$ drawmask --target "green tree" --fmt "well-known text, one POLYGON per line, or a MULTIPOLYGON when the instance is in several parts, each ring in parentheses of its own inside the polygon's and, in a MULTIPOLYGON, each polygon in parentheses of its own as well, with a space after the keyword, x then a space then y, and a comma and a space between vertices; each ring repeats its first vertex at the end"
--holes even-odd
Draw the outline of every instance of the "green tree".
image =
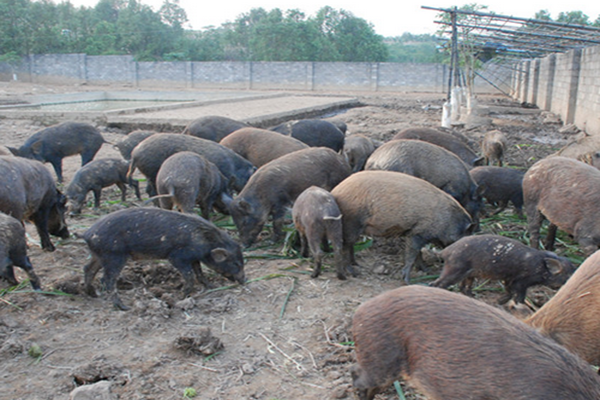
POLYGON ((568 12, 560 12, 556 21, 565 23, 583 25, 589 25, 591 24, 588 16, 581 11, 572 11, 568 12))

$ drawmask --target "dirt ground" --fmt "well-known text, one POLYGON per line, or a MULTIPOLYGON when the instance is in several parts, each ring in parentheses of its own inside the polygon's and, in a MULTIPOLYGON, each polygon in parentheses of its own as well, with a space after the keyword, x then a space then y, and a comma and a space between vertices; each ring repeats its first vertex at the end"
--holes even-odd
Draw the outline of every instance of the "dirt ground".
MULTIPOLYGON (((188 298, 182 298, 182 277, 165 261, 129 262, 119 280, 119 294, 130 311, 116 311, 105 298, 91 298, 81 292, 82 270, 89 257, 85 242, 75 236, 65 240, 52 238, 58 249, 50 254, 40 249, 34 227, 28 224, 30 258, 42 282, 44 293, 33 293, 27 284, 13 290, 0 281, 0 399, 66 399, 75 387, 103 380, 110 381, 112 394, 121 399, 180 399, 190 397, 192 387, 200 399, 354 399, 349 371, 354 359, 351 343, 351 316, 360 303, 404 283, 390 276, 404 264, 398 241, 375 239, 371 247, 357 253, 357 260, 362 267, 358 278, 339 281, 329 265, 318 279, 310 279, 310 261, 282 253, 283 244, 273 245, 264 240, 252 250, 245 252, 247 284, 208 292, 196 284, 197 291, 188 298)), ((381 141, 389 140, 395 133, 412 126, 440 126, 443 95, 404 93, 354 93, 364 106, 351 109, 334 116, 347 123, 350 133, 359 133, 381 141)), ((559 133, 560 124, 544 122, 540 113, 516 113, 520 106, 504 96, 479 96, 480 104, 505 109, 483 117, 493 124, 472 129, 459 129, 476 144, 483 132, 496 128, 506 133, 510 143, 507 161, 511 166, 524 169, 566 143, 570 137, 559 133)), ((85 208, 81 216, 67 218, 72 234, 82 233, 101 216, 122 208, 141 206, 130 191, 127 203, 121 203, 118 188, 104 189, 101 209, 85 208)), ((29 136, 54 121, 1 119, 0 124, 0 144, 18 146, 29 136)), ((0 87, 0 99, 6 100, 19 93, 73 91, 72 87, 6 85, 0 87)), ((477 292, 477 298, 494 305, 501 292, 498 283, 488 283, 477 292)), ((506 227, 491 221, 482 228, 483 233, 509 229, 526 238, 523 221, 506 227)), ((414 283, 427 283, 441 270, 434 258, 428 271, 413 271, 414 283)), ((66 185, 79 166, 79 156, 64 159, 66 185)), ((117 143, 127 132, 99 127, 108 142, 117 143)), ((229 284, 224 278, 205 269, 215 289, 229 284)), ((547 289, 534 289, 531 297, 542 302, 553 293, 547 289)), ((118 156, 117 150, 105 144, 96 157, 118 156)), ((397 394, 391 388, 377 399, 397 399, 397 394)), ((405 393, 408 399, 425 399, 407 387, 405 393)), ((224 221, 219 221, 235 237, 235 230, 224 221)), ((25 280, 25 274, 17 268, 18 280, 25 280)), ((502 214, 512 215, 512 209, 502 214)))

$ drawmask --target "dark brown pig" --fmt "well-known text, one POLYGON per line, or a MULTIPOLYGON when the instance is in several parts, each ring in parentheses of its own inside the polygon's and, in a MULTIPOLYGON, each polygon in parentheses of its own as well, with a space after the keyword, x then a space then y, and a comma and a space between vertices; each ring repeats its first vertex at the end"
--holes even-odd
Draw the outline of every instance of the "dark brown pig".
POLYGON ((443 271, 438 279, 431 283, 431 286, 446 288, 461 281, 460 289, 464 294, 472 296, 471 288, 475 278, 483 279, 498 280, 503 282, 506 294, 499 299, 499 304, 504 304, 511 299, 518 303, 524 303, 528 287, 536 285, 546 285, 554 289, 560 288, 566 281, 575 269, 574 265, 567 259, 551 252, 533 249, 516 240, 497 235, 477 235, 463 238, 442 250, 441 254, 444 261, 443 271))
POLYGON ((43 249, 54 252, 55 248, 50 239, 49 233, 66 239, 69 235, 64 216, 66 208, 66 197, 58 190, 51 174, 45 166, 38 161, 26 159, 21 157, 5 156, 0 156, 0 174, 2 181, 0 188, 0 211, 5 213, 21 221, 30 220, 35 224, 43 249))
POLYGON ((537 162, 526 172, 523 181, 523 192, 531 246, 539 249, 539 237, 540 227, 544 217, 548 219, 551 225, 548 229, 548 234, 546 240, 546 249, 552 250, 557 227, 574 237, 587 255, 597 250, 600 243, 600 221, 597 217, 600 213, 600 170, 576 160, 558 156, 544 159, 537 162))
POLYGON ((353 173, 360 171, 364 168, 365 162, 374 151, 375 147, 372 140, 362 135, 357 134, 355 135, 346 136, 343 149, 343 153, 351 167, 353 173))
POLYGON ((29 137, 23 145, 18 150, 18 156, 34 159, 43 162, 47 162, 51 163, 56 173, 59 182, 63 181, 62 170, 62 158, 77 154, 81 154, 81 165, 83 166, 92 160, 102 145, 105 141, 97 128, 87 123, 77 122, 65 122, 44 129, 29 137))
POLYGON ((228 182, 215 165, 202 156, 193 152, 185 151, 174 154, 164 161, 157 175, 157 188, 160 206, 165 209, 171 210, 175 204, 182 213, 193 213, 194 204, 199 204, 202 211, 202 217, 208 219, 215 203, 222 212, 227 210, 227 205, 232 201, 228 186, 228 182))
POLYGON ((473 229, 472 221, 469 215, 455 199, 426 181, 402 173, 386 171, 361 171, 347 178, 331 191, 343 215, 342 222, 344 237, 344 265, 348 266, 355 262, 353 246, 361 234, 384 237, 405 237, 405 264, 401 274, 408 284, 412 267, 415 262, 421 263, 420 252, 421 248, 430 242, 445 247, 459 239, 473 229))
POLYGON ((144 140, 149 137, 158 133, 153 131, 137 130, 133 131, 126 135, 126 137, 114 145, 119 151, 122 156, 125 160, 131 160, 131 153, 136 146, 144 140))
POLYGON ((130 185, 135 191, 137 198, 141 200, 138 182, 131 178, 127 178, 129 163, 124 160, 116 158, 105 158, 92 161, 79 169, 75 174, 66 191, 66 195, 69 201, 70 212, 74 214, 79 214, 84 204, 88 192, 92 191, 94 195, 94 207, 99 208, 102 189, 113 185, 117 185, 121 191, 121 201, 126 202, 126 184, 130 185))
MULTIPOLYGON (((319 276, 321 272, 322 259, 324 254, 321 248, 322 243, 331 243, 336 261, 333 262, 338 267, 343 266, 341 260, 343 243, 342 216, 338 206, 330 192, 317 186, 311 186, 299 195, 293 206, 292 215, 295 226, 298 231, 301 242, 301 253, 302 257, 308 257, 308 248, 312 254, 315 264, 314 270, 311 276, 315 278, 319 276)), ((342 280, 346 279, 345 270, 337 270, 337 277, 342 280)))
POLYGON ((466 296, 435 288, 413 285, 386 292, 362 304, 354 314, 352 327, 358 364, 351 368, 353 383, 360 400, 370 400, 398 379, 404 379, 430 400, 456 400, 460 399, 479 400, 503 399, 520 400, 600 400, 600 379, 591 367, 578 357, 508 313, 466 296))
POLYGON ((127 309, 118 296, 115 285, 118 276, 130 257, 135 258, 167 259, 184 277, 184 295, 189 295, 193 289, 195 276, 203 285, 208 286, 208 282, 201 271, 201 262, 228 279, 242 284, 245 282, 243 256, 239 245, 225 233, 208 221, 200 217, 156 208, 141 208, 116 211, 103 217, 85 232, 83 236, 91 252, 91 260, 84 268, 84 284, 86 292, 93 297, 97 295, 93 285, 94 277, 102 267, 104 274, 102 282, 114 305, 123 310, 127 309))
POLYGON ((165 134, 154 135, 141 142, 132 152, 132 158, 128 176, 132 176, 137 167, 147 178, 147 192, 153 197, 156 193, 155 187, 156 176, 164 160, 176 153, 183 151, 191 151, 203 156, 218 167, 221 172, 236 191, 241 191, 255 168, 250 162, 233 151, 216 142, 187 135, 165 133, 165 134))
POLYGON ((455 154, 470 167, 472 167, 482 162, 482 157, 478 157, 472 149, 464 142, 451 134, 442 132, 435 129, 427 128, 409 128, 400 132, 393 137, 392 140, 403 139, 411 139, 425 141, 442 147, 455 154))
POLYGON ((506 144, 506 137, 502 132, 497 130, 493 130, 485 134, 481 144, 481 148, 484 159, 485 165, 496 162, 500 168, 502 166, 506 144))
POLYGON ((196 119, 188 124, 182 133, 185 135, 189 135, 208 140, 219 142, 229 134, 239 129, 250 126, 247 124, 230 118, 219 116, 205 116, 196 119))
POLYGON ((500 206, 494 213, 495 215, 503 211, 507 206, 509 201, 513 204, 519 217, 523 217, 523 193, 522 184, 525 171, 515 169, 492 166, 482 166, 473 168, 469 173, 475 182, 481 189, 480 194, 491 204, 500 206))
POLYGON ((283 218, 287 207, 307 188, 314 185, 329 190, 351 174, 350 169, 343 157, 330 149, 321 147, 313 147, 287 154, 264 165, 254 173, 242 191, 233 201, 230 206, 230 212, 239 232, 242 244, 247 247, 255 241, 270 215, 273 221, 273 240, 278 241, 282 238, 283 218))
POLYGON ((0 212, 0 278, 4 278, 10 285, 17 285, 18 282, 14 274, 14 266, 19 267, 25 271, 29 277, 31 286, 35 290, 40 290, 41 288, 39 279, 33 270, 33 267, 27 254, 27 246, 25 233, 25 229, 20 221, 12 217, 0 212))
POLYGON ((401 172, 427 181, 450 195, 458 201, 472 217, 474 226, 478 228, 479 222, 478 214, 482 204, 482 200, 478 186, 471 177, 465 163, 453 153, 439 146, 419 140, 392 140, 377 148, 365 163, 365 170, 383 170, 401 172))
POLYGON ((273 160, 291 152, 307 148, 309 147, 299 140, 268 130, 248 127, 237 130, 228 135, 220 141, 220 144, 232 150, 249 161, 257 168, 273 160))
POLYGON ((341 151, 344 145, 345 134, 335 125, 328 121, 317 119, 304 119, 302 120, 290 121, 271 128, 271 130, 290 136, 303 142, 312 147, 327 147, 337 152, 341 151))
POLYGON ((537 329, 544 335, 554 340, 592 365, 600 365, 600 318, 600 252, 597 251, 583 262, 560 290, 534 314, 525 321, 537 329))

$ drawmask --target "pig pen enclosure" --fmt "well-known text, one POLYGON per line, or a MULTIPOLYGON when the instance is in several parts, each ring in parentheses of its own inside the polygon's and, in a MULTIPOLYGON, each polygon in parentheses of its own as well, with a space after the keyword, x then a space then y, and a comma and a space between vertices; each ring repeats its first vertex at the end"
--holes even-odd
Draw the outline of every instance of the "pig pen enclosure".
MULTIPOLYGON (((323 273, 312 280, 310 260, 300 258, 291 244, 293 233, 290 225, 285 243, 271 244, 264 230, 258 243, 244 253, 247 285, 232 285, 221 276, 205 269, 214 288, 206 291, 197 283, 191 296, 183 298, 181 276, 166 260, 129 261, 117 283, 122 301, 131 307, 129 311, 116 311, 105 297, 91 298, 82 292, 83 268, 90 256, 81 235, 103 215, 126 208, 143 206, 130 190, 124 203, 116 186, 104 189, 100 209, 92 209, 92 193, 81 215, 67 217, 72 237, 62 240, 51 237, 57 248, 52 254, 41 250, 33 225, 27 223, 29 255, 43 286, 43 293, 32 292, 23 271, 15 269, 21 284, 13 288, 0 281, 0 399, 66 399, 74 389, 103 381, 103 385, 93 387, 97 394, 109 389, 113 398, 130 399, 269 399, 354 399, 349 370, 354 361, 350 318, 361 303, 383 292, 405 284, 391 276, 403 266, 401 241, 363 238, 356 249, 361 276, 343 281, 336 279, 330 256, 325 259, 323 273)), ((522 170, 564 146, 575 135, 560 132, 560 121, 537 110, 525 109, 505 96, 479 96, 479 102, 489 112, 460 128, 478 150, 478 142, 485 132, 497 128, 506 134, 509 143, 505 163, 522 170)), ((334 118, 346 122, 350 134, 361 134, 385 142, 401 130, 415 126, 438 127, 444 95, 411 93, 353 93, 361 105, 338 113, 334 118)), ((57 122, 49 118, 16 119, 0 118, 0 145, 18 146, 34 133, 57 122)), ((502 234, 528 243, 526 224, 510 207, 498 215, 482 219, 481 233, 502 234)), ((442 267, 434 252, 428 249, 424 253, 428 268, 412 272, 412 284, 426 284, 437 278, 442 267)), ((478 299, 495 306, 503 291, 499 282, 479 282, 474 291, 478 299)), ((583 259, 581 251, 568 237, 559 235, 557 254, 567 256, 578 265, 583 259)), ((528 302, 532 308, 541 306, 554 292, 546 287, 530 288, 528 302)), ((30 90, 67 91, 61 87, 4 86, 1 100, 30 90)), ((129 130, 98 126, 109 143, 119 142, 129 130)), ((66 186, 81 164, 77 156, 63 160, 66 186)), ((214 214, 213 221, 237 239, 237 231, 229 218, 214 214)), ((116 149, 106 143, 95 158, 120 156, 116 149)), ((406 399, 425 399, 409 387, 403 387, 406 399)), ((399 399, 394 387, 376 398, 399 399)))

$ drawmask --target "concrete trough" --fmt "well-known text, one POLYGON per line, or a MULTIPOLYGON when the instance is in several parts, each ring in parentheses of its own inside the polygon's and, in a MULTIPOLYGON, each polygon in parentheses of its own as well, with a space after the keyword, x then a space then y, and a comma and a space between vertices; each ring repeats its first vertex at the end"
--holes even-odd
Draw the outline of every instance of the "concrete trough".
POLYGON ((109 91, 105 92, 86 92, 49 95, 27 96, 17 100, 17 104, 0 106, 0 117, 23 119, 51 119, 58 122, 65 121, 82 121, 130 130, 141 129, 176 132, 181 130, 190 122, 197 118, 210 115, 219 115, 242 121, 258 127, 269 127, 288 120, 315 117, 342 109, 359 106, 358 100, 352 97, 303 95, 275 92, 241 91, 185 91, 179 92, 157 91, 109 91), (117 108, 101 110, 94 110, 100 102, 114 102, 117 108), (125 106, 118 108, 120 104, 125 106))

